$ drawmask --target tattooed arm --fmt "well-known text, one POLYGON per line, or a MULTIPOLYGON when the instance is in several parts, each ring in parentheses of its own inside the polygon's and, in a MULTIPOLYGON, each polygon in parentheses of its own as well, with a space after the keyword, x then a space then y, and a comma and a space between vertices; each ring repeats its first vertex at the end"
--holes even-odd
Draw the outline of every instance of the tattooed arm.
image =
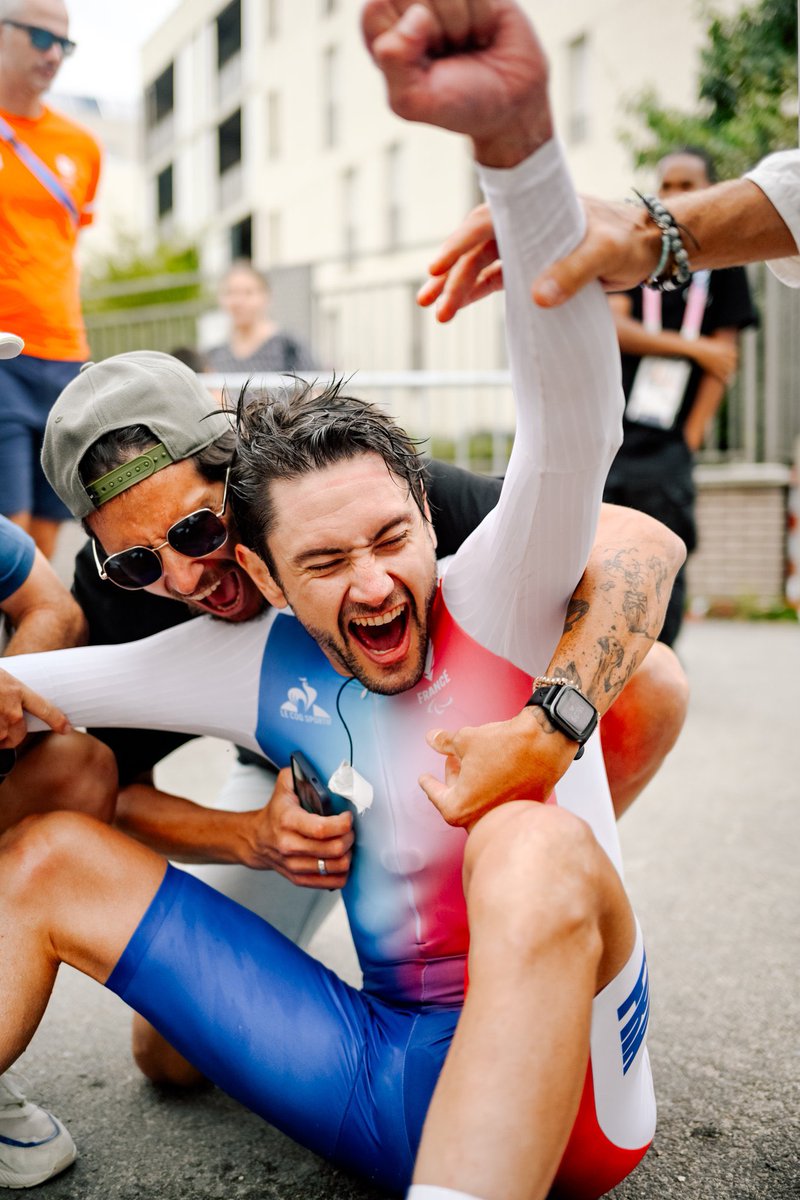
MULTIPOLYGON (((572 680, 603 715, 617 699, 654 644, 662 625, 675 575, 686 558, 683 542, 657 521, 628 509, 604 504, 594 547, 585 571, 569 605, 564 630, 546 673, 572 680)), ((452 732, 435 729, 428 734, 429 743, 447 758, 444 784, 431 775, 422 776, 421 785, 450 822, 469 826, 491 805, 518 798, 545 800, 574 759, 577 745, 553 727, 540 707, 528 707, 510 720, 452 732)), ((683 689, 682 674, 671 652, 667 652, 671 668, 663 670, 664 648, 659 648, 659 670, 650 683, 648 705, 659 704, 661 689, 671 705, 673 688, 683 689)), ((616 721, 616 740, 639 744, 639 729, 625 729, 625 721, 616 721)), ((643 703, 633 705, 629 719, 642 720, 643 703)), ((620 764, 623 771, 633 763, 627 758, 620 764)), ((641 774, 649 778, 655 768, 641 774)), ((625 807, 632 797, 628 788, 625 807)))
POLYGON ((571 679, 597 708, 601 715, 611 706, 654 643, 663 623, 674 579, 686 556, 682 541, 659 522, 627 508, 604 505, 596 540, 585 572, 569 604, 563 634, 546 674, 571 679))

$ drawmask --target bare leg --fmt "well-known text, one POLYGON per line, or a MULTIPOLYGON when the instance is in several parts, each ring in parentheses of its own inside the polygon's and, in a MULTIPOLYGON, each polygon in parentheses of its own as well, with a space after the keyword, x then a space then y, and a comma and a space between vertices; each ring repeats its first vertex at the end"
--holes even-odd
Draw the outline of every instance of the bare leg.
POLYGON ((4 1071, 24 1050, 42 1018, 60 963, 65 961, 101 983, 107 980, 161 883, 167 865, 160 856, 93 819, 75 813, 55 813, 22 821, 0 839, 0 982, 0 1072, 4 1071))
POLYGON ((601 721, 601 733, 603 752, 616 818, 622 815, 654 776, 673 747, 684 723, 688 705, 689 689, 685 673, 673 651, 661 643, 656 643, 601 721))
POLYGON ((183 1088, 195 1088, 209 1084, 208 1078, 184 1057, 141 1015, 134 1013, 132 1022, 131 1039, 133 1058, 140 1070, 151 1082, 183 1088))
POLYGON ((52 559, 55 551, 58 535, 62 522, 50 520, 34 516, 31 519, 29 531, 37 546, 48 560, 52 559))
POLYGON ((115 759, 108 747, 88 735, 76 731, 66 735, 47 735, 25 747, 14 769, 3 784, 0 806, 0 833, 26 816, 62 810, 84 812, 108 824, 113 817, 117 790, 117 775, 115 759))
POLYGON ((7 519, 29 533, 31 533, 32 517, 29 512, 18 512, 14 514, 7 514, 7 519))
POLYGON ((7 517, 11 521, 22 528, 32 536, 38 548, 48 559, 52 559, 55 549, 59 531, 62 523, 37 517, 28 512, 19 512, 7 517))
POLYGON ((635 937, 635 921, 618 875, 585 824, 562 809, 514 801, 494 809, 479 821, 469 838, 465 863, 465 886, 471 935, 469 988, 466 1003, 427 1115, 413 1182, 449 1188, 491 1200, 543 1200, 551 1186, 576 1115, 588 1060, 592 999, 619 972, 630 957, 635 937))

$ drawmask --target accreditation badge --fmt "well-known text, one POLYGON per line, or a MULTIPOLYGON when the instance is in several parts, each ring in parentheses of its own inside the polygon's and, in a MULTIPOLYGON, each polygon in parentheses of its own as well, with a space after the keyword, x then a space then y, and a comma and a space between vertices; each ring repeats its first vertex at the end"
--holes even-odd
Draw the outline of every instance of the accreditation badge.
POLYGON ((646 357, 639 362, 625 412, 626 420, 640 424, 667 430, 673 428, 682 404, 691 371, 691 363, 680 358, 646 357))

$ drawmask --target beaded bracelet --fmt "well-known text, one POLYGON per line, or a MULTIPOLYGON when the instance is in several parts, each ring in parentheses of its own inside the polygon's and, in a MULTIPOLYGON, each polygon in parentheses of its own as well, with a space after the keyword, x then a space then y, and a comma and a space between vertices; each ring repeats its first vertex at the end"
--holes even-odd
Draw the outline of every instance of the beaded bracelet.
POLYGON ((635 193, 662 234, 662 247, 660 260, 656 268, 645 281, 645 285, 655 290, 666 291, 677 290, 690 280, 692 273, 688 254, 683 243, 679 226, 667 208, 655 196, 643 195, 634 189, 635 193))

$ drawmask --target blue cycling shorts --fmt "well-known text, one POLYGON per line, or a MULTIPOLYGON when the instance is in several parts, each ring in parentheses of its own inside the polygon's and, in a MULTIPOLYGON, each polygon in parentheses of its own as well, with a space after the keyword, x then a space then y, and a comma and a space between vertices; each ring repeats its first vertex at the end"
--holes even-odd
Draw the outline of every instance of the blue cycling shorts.
MULTIPOLYGON (((460 1008, 394 1006, 347 985, 259 917, 184 872, 168 867, 164 880, 107 983, 206 1076, 280 1130, 327 1159, 366 1178, 382 1190, 402 1193, 408 1187, 427 1109, 459 1018, 460 1008)), ((593 1000, 590 1058, 580 1110, 554 1183, 554 1194, 576 1200, 595 1200, 618 1184, 645 1155, 655 1128, 655 1103, 645 1041, 649 1015, 649 980, 641 933, 637 926, 636 946, 624 968, 593 1000)))
POLYGON ((461 1009, 394 1007, 351 987, 254 914, 180 870, 169 866, 163 883, 106 985, 138 1012, 207 1077, 280 1130, 327 1159, 370 1180, 381 1189, 402 1193, 408 1187, 427 1109, 461 1009))

